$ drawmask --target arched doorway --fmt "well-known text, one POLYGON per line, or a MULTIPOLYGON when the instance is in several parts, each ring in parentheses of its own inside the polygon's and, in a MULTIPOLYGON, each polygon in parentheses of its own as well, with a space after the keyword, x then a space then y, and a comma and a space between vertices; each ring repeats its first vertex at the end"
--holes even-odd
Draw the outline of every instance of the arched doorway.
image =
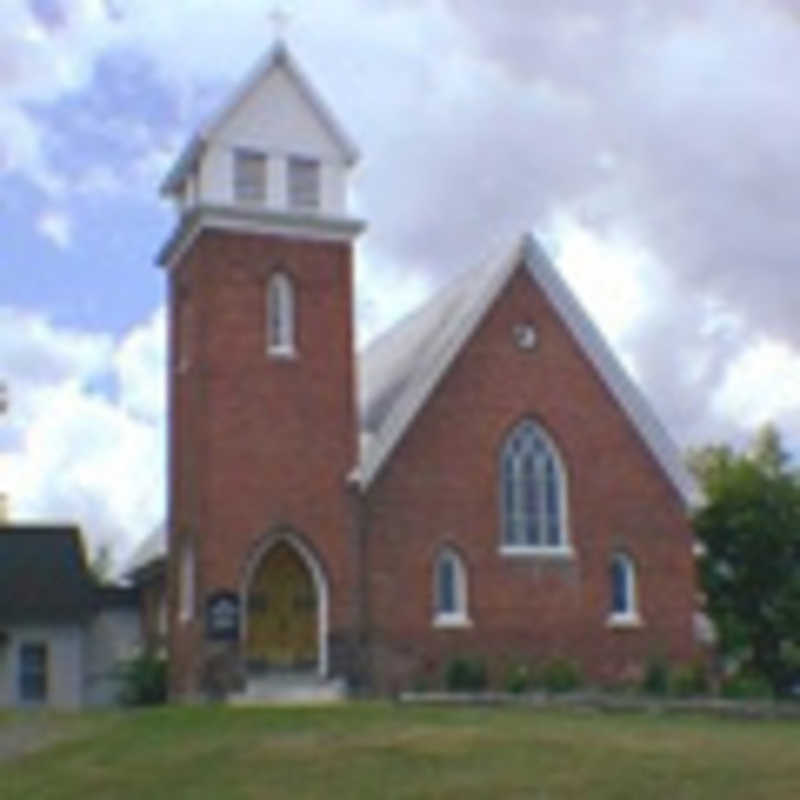
POLYGON ((253 671, 315 670, 324 676, 327 664, 327 588, 323 573, 312 553, 294 536, 283 534, 270 540, 254 556, 244 592, 246 619, 243 641, 248 668, 253 671))

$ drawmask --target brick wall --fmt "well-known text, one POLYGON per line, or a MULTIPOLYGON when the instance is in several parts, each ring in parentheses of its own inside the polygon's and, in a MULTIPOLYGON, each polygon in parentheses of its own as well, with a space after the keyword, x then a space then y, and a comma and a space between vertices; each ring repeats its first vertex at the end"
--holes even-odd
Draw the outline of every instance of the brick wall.
POLYGON ((330 598, 330 632, 336 642, 347 638, 351 626, 353 577, 352 518, 345 480, 356 462, 354 408, 352 322, 352 247, 345 243, 291 240, 276 235, 203 231, 171 275, 170 455, 169 566, 172 689, 175 694, 190 694, 196 690, 205 655, 201 625, 204 596, 217 589, 239 589, 248 560, 268 534, 289 526, 319 555, 328 579, 330 598), (286 272, 295 288, 297 358, 276 359, 266 354, 266 284, 275 268, 286 272), (177 620, 177 555, 184 537, 194 542, 197 578, 197 611, 194 623, 177 620), (177 369, 181 335, 191 337, 191 363, 183 371, 177 369), (178 324, 179 305, 192 303, 191 326, 178 324))
POLYGON ((577 660, 588 677, 601 682, 634 677, 650 657, 658 655, 683 662, 696 656, 691 629, 695 583, 690 530, 681 500, 541 292, 520 267, 370 488, 364 512, 370 522, 366 543, 369 655, 375 687, 385 691, 406 688, 418 679, 435 680, 448 659, 460 653, 484 654, 499 682, 507 664, 522 661, 542 662, 558 654, 577 660), (561 452, 568 476, 569 535, 576 555, 568 560, 543 557, 511 557, 500 554, 499 454, 506 434, 526 415, 535 419, 546 429, 561 452), (469 580, 469 612, 474 626, 465 630, 433 629, 433 561, 442 544, 455 545, 466 562, 469 580), (624 549, 637 566, 639 609, 645 625, 638 629, 618 630, 607 627, 610 604, 609 563, 616 549, 624 549), (520 322, 532 322, 539 335, 533 351, 518 349, 511 331, 520 322))

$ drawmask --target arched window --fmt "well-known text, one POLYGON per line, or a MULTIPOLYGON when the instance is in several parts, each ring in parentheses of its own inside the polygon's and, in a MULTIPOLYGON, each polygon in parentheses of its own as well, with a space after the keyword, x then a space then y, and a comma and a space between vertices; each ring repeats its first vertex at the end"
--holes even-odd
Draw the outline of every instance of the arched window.
POLYGON ((269 280, 267 291, 267 349, 269 354, 281 356, 289 356, 295 353, 294 333, 294 316, 295 312, 294 293, 292 283, 286 274, 281 272, 275 272, 269 280))
POLYGON ((635 566, 631 558, 626 553, 616 553, 611 559, 610 574, 611 606, 610 621, 615 622, 631 622, 638 621, 635 566))
POLYGON ((181 621, 187 621, 193 618, 195 602, 195 557, 191 543, 185 542, 181 547, 179 570, 179 617, 181 621))
POLYGON ((568 552, 568 543, 565 518, 566 490, 564 470, 557 452, 545 433, 534 421, 526 419, 516 426, 508 436, 503 447, 501 459, 502 543, 505 552, 554 551, 568 552))
POLYGON ((176 317, 177 335, 174 340, 176 351, 175 365, 178 372, 182 373, 187 371, 191 365, 194 347, 194 312, 191 297, 188 290, 184 287, 179 287, 176 303, 176 317))
POLYGON ((452 626, 469 625, 467 589, 467 576, 465 567, 461 558, 456 551, 451 548, 443 548, 435 560, 434 577, 434 624, 439 627, 452 626))

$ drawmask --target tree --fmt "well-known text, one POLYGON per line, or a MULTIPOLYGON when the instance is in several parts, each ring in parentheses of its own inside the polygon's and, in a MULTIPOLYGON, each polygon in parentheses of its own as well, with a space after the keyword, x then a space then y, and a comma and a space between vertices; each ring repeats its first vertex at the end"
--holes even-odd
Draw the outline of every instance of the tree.
POLYGON ((113 570, 113 557, 111 547, 106 541, 98 545, 88 566, 90 572, 97 582, 101 584, 106 583, 110 580, 113 570))
POLYGON ((717 627, 723 652, 743 658, 749 667, 768 680, 776 693, 784 692, 800 678, 800 503, 800 477, 791 467, 775 428, 766 427, 758 433, 750 450, 739 455, 724 445, 708 447, 691 454, 690 465, 705 491, 705 504, 694 515, 695 532, 705 547, 700 573, 708 601, 708 609, 717 627))

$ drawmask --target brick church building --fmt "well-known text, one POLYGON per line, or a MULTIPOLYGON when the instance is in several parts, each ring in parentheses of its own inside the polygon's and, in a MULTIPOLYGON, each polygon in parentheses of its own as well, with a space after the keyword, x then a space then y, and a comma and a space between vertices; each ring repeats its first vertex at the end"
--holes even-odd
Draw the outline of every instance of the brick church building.
POLYGON ((359 153, 280 41, 273 47, 226 105, 190 141, 162 185, 180 213, 175 229, 159 256, 169 288, 169 470, 166 575, 171 684, 175 698, 201 694, 215 681, 246 692, 271 676, 290 676, 387 692, 439 679, 447 662, 459 655, 482 657, 496 683, 511 664, 540 664, 557 656, 572 659, 591 682, 634 680, 650 657, 688 662, 697 654, 692 625, 696 602, 692 537, 686 511, 692 488, 676 448, 537 242, 527 233, 480 267, 465 273, 355 356, 353 328, 353 249, 364 224, 347 213, 348 177, 359 153))

